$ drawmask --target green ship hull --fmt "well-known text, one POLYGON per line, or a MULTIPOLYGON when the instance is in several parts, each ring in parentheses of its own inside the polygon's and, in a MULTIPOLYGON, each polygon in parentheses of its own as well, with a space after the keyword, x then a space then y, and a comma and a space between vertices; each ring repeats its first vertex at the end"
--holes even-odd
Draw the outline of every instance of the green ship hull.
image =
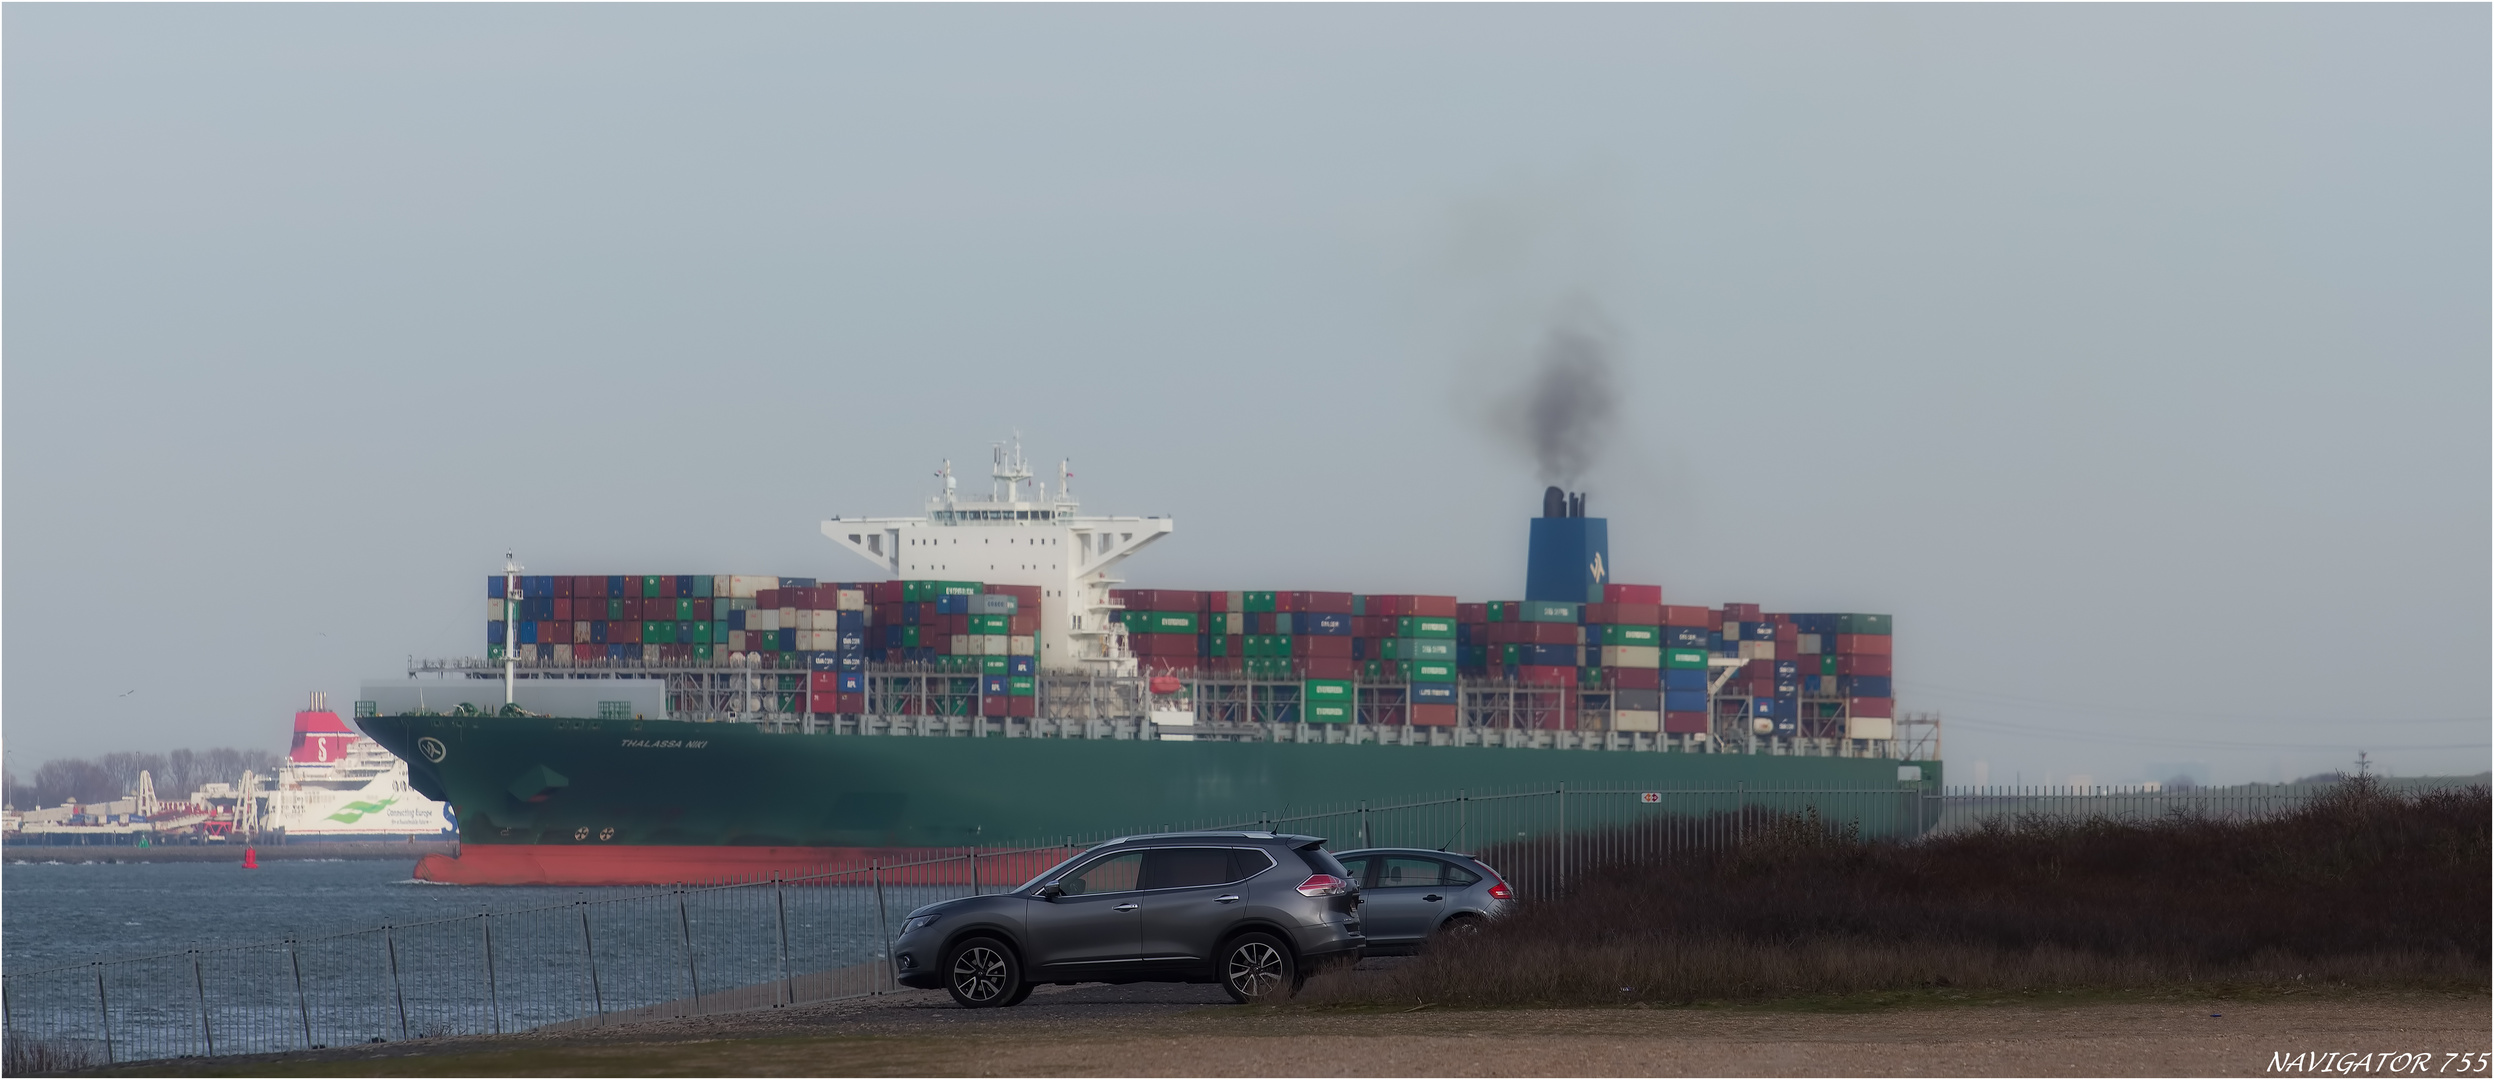
MULTIPOLYGON (((1883 759, 1461 746, 1131 739, 789 734, 745 723, 431 716, 362 717, 362 730, 409 763, 411 783, 421 794, 452 804, 459 821, 460 855, 426 859, 419 878, 471 884, 647 884, 805 874, 938 849, 1057 845, 1134 831, 1233 825, 1350 804, 1537 789, 1791 789, 1897 791, 1902 761, 1883 759)), ((1939 782, 1937 763, 1918 764, 1923 786, 1939 782)))

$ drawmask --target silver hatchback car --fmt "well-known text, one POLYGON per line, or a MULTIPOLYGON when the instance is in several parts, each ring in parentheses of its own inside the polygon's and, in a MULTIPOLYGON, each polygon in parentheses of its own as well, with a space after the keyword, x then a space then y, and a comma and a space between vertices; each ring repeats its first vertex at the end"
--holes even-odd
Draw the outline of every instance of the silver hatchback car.
POLYGON ((1372 848, 1343 852, 1337 856, 1361 890, 1366 955, 1389 955, 1414 952, 1439 933, 1461 933, 1508 912, 1516 898, 1512 889, 1495 870, 1472 856, 1448 851, 1407 848, 1372 848))

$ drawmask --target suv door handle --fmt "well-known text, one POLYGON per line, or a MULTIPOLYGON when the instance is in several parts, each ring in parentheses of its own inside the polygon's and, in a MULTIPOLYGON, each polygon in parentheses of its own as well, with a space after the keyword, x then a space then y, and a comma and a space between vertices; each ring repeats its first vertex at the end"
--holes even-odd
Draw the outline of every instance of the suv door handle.
POLYGON ((1215 902, 1224 904, 1234 902, 1240 900, 1240 896, 1233 894, 1220 896, 1213 899, 1215 902))
POLYGON ((1116 905, 1113 910, 1122 912, 1136 910, 1141 905, 1131 902, 1116 905))
POLYGON ((1439 902, 1445 898, 1439 894, 1428 894, 1423 897, 1424 901, 1431 902, 1439 902))

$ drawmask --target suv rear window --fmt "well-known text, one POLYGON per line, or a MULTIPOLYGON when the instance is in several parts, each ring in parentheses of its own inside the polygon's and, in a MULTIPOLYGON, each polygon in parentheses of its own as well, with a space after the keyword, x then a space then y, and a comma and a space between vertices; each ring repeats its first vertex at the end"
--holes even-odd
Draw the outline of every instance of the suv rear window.
POLYGON ((1297 849, 1297 853, 1313 872, 1329 874, 1348 881, 1357 881, 1350 871, 1331 853, 1317 843, 1297 849))

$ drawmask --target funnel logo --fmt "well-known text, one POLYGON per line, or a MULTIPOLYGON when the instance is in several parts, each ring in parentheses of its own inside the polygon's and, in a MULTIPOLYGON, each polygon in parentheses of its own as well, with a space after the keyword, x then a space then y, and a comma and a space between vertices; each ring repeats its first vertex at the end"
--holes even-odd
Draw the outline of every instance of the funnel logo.
POLYGON ((1589 567, 1589 572, 1597 585, 1601 584, 1606 575, 1601 553, 1596 552, 1589 567))
POLYGON ((417 750, 428 762, 439 763, 447 756, 447 747, 438 739, 427 735, 417 740, 417 750))

